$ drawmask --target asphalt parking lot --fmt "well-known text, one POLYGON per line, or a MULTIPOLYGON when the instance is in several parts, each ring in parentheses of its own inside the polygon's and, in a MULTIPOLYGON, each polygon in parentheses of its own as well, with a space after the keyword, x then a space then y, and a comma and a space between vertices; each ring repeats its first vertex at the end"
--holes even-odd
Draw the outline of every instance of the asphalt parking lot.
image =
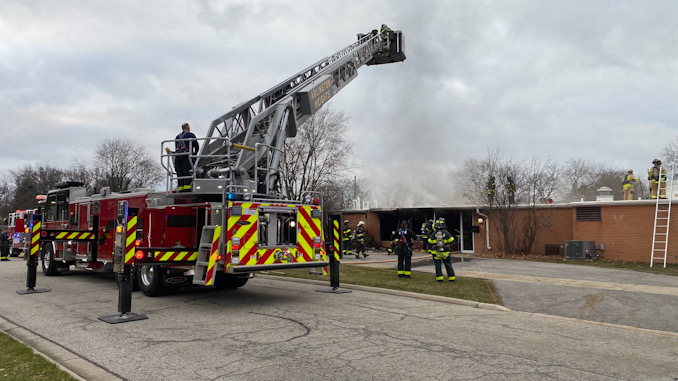
MULTIPOLYGON (((492 279, 504 305, 511 310, 536 313, 666 331, 678 333, 678 319, 672 318, 678 315, 678 277, 623 270, 609 269, 571 264, 563 264, 528 261, 481 258, 470 258, 464 255, 464 261, 453 263, 456 275, 492 279)), ((394 257, 378 253, 373 253, 367 260, 346 259, 346 263, 372 263, 367 265, 385 268, 395 268, 394 257)), ((434 268, 427 255, 414 255, 423 259, 415 263, 413 270, 434 274, 434 268)))
POLYGON ((82 273, 71 273, 56 277, 37 276, 38 287, 50 287, 52 291, 44 294, 18 295, 15 290, 24 289, 26 268, 24 262, 13 260, 0 266, 0 328, 29 344, 87 380, 278 380, 282 379, 311 380, 475 379, 480 380, 674 380, 678 375, 678 333, 590 322, 531 313, 478 308, 477 304, 438 298, 425 299, 357 287, 347 294, 329 294, 316 291, 330 289, 326 282, 319 284, 263 276, 252 279, 244 288, 233 291, 220 291, 199 287, 187 287, 175 295, 151 298, 135 292, 132 305, 133 312, 147 314, 148 320, 112 325, 97 320, 99 316, 114 313, 117 307, 117 288, 111 276, 82 273))

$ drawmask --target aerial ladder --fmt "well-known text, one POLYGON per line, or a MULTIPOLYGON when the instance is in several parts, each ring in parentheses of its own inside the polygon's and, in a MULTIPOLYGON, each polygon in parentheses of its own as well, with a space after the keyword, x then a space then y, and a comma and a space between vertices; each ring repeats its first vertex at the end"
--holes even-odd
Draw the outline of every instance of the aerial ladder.
MULTIPOLYGON (((200 149, 197 155, 191 155, 193 169, 191 177, 193 194, 208 195, 222 195, 228 190, 240 193, 255 194, 260 197, 280 198, 284 196, 279 189, 283 148, 285 139, 296 135, 298 128, 335 95, 357 76, 359 68, 364 65, 377 65, 405 61, 404 40, 402 31, 373 32, 358 35, 358 40, 337 52, 318 61, 257 96, 238 105, 212 122, 204 139, 200 139, 200 149)), ((171 178, 172 173, 170 164, 165 166, 171 178)), ((163 152, 163 156, 170 156, 175 153, 163 152)))

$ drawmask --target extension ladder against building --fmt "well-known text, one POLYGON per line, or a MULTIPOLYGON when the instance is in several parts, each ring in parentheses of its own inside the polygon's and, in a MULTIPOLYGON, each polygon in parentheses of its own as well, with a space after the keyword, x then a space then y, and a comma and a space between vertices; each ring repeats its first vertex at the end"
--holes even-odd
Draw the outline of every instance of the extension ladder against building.
POLYGON ((669 173, 670 179, 662 180, 662 174, 664 167, 661 167, 659 176, 657 193, 655 215, 650 267, 657 261, 663 261, 664 269, 666 265, 668 250, 669 231, 671 210, 671 204, 673 193, 673 174, 674 166, 672 165, 669 173), (666 194, 665 198, 661 198, 663 186, 666 190, 666 194))

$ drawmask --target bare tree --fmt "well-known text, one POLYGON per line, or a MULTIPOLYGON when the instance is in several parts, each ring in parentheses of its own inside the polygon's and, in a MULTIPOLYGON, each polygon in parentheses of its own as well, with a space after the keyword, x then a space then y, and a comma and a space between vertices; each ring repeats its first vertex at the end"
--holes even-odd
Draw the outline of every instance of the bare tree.
POLYGON ((661 152, 661 156, 665 164, 678 164, 678 138, 671 141, 663 148, 661 152))
MULTIPOLYGON (((564 201, 594 201, 598 192, 596 191, 602 187, 608 187, 612 189, 614 198, 618 200, 623 199, 623 190, 622 186, 624 177, 627 173, 626 169, 618 167, 613 167, 600 163, 587 162, 585 159, 579 158, 567 160, 561 172, 563 178, 566 182, 565 187, 570 189, 562 193, 562 197, 564 201)), ((636 175, 639 179, 639 183, 636 187, 636 195, 642 197, 645 193, 642 175, 636 175)))
POLYGON ((12 209, 31 209, 37 207, 36 195, 46 194, 50 190, 55 188, 57 184, 64 180, 64 174, 61 169, 54 167, 47 163, 43 163, 32 165, 26 165, 16 170, 10 170, 11 178, 9 190, 12 194, 12 209))
POLYGON ((114 138, 104 140, 97 144, 95 152, 95 165, 90 169, 95 179, 93 187, 109 186, 112 191, 123 191, 141 187, 148 187, 152 188, 163 179, 163 173, 157 160, 147 151, 143 145, 128 138, 114 138))
POLYGON ((498 238, 498 249, 507 253, 530 252, 539 233, 550 226, 551 216, 536 213, 536 207, 551 198, 558 186, 559 170, 551 157, 543 160, 535 156, 530 161, 523 163, 503 159, 499 149, 490 150, 484 159, 467 159, 459 170, 453 172, 449 175, 470 203, 480 206, 497 217, 495 227, 498 238), (491 202, 488 193, 488 178, 494 177, 495 184, 491 202))
POLYGON ((323 184, 330 184, 344 175, 349 167, 349 155, 351 151, 350 143, 346 138, 344 133, 347 127, 348 118, 341 112, 335 112, 327 105, 309 119, 299 128, 296 138, 286 140, 283 155, 282 182, 286 196, 297 200, 304 191, 320 190, 323 184))

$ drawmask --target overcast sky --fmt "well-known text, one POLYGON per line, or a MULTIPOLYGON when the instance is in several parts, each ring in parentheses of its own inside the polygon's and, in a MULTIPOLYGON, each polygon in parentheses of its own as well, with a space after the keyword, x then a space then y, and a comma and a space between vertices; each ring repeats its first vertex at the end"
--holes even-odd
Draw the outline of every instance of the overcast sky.
POLYGON ((533 155, 552 156, 559 162, 575 156, 635 170, 642 175, 667 142, 678 137, 678 1, 478 1, 276 1, 21 1, 1 0, 0 5, 0 106, 1 126, 0 172, 25 164, 43 161, 66 169, 76 161, 89 161, 96 143, 104 138, 129 137, 140 140, 159 155, 161 140, 174 138, 183 122, 189 122, 198 137, 204 136, 211 121, 241 102, 250 99, 320 59, 355 41, 356 34, 374 29, 385 23, 405 34, 407 60, 402 63, 360 68, 358 78, 335 96, 330 104, 350 117, 348 136, 355 144, 353 158, 360 167, 356 176, 374 179, 383 184, 398 178, 437 187, 451 186, 444 174, 468 158, 485 156, 488 149, 499 147, 507 158, 523 161, 533 155))

